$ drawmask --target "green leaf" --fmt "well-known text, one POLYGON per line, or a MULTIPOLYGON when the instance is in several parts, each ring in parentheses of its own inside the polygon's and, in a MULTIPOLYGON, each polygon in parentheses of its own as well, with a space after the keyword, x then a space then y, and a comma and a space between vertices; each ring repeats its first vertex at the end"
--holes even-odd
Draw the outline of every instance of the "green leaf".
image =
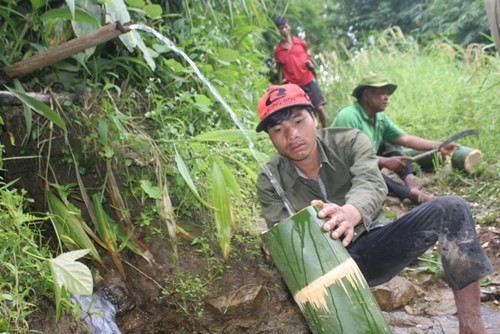
POLYGON ((75 17, 75 1, 73 0, 66 0, 66 2, 68 6, 71 13, 72 19, 76 18, 75 17))
MULTIPOLYGON (((24 139, 23 138, 23 142, 27 142, 31 136, 33 120, 32 119, 32 113, 31 109, 27 104, 23 104, 23 111, 25 119, 26 129, 26 135, 24 139)), ((19 80, 15 80, 14 83, 17 90, 24 93, 24 89, 22 85, 19 80)))
POLYGON ((150 180, 141 180, 140 183, 143 190, 150 198, 160 200, 163 196, 163 192, 161 188, 157 186, 153 186, 150 180))
POLYGON ((195 197, 203 204, 208 207, 212 207, 210 204, 201 197, 190 175, 189 171, 182 158, 179 154, 176 148, 175 150, 176 153, 175 158, 176 163, 179 171, 184 180, 195 197))
POLYGON ((225 261, 227 262, 229 259, 231 232, 232 218, 229 197, 223 175, 218 164, 214 161, 212 172, 213 194, 212 193, 213 200, 213 204, 216 209, 214 213, 218 241, 225 261))
POLYGON ((92 257, 101 264, 102 261, 94 245, 88 235, 86 231, 90 231, 91 232, 87 225, 76 211, 71 209, 71 207, 66 205, 55 195, 51 192, 47 192, 47 201, 51 215, 51 219, 58 235, 67 247, 75 247, 75 245, 83 249, 89 249, 92 257))
POLYGON ((125 0, 126 4, 131 7, 141 8, 145 6, 145 1, 143 0, 125 0))
POLYGON ((227 48, 221 48, 223 49, 219 49, 218 52, 217 59, 224 62, 228 62, 229 63, 237 60, 239 56, 239 52, 238 51, 227 48))
POLYGON ((245 141, 246 139, 245 133, 252 135, 254 134, 249 132, 237 129, 229 129, 227 130, 219 130, 203 133, 192 138, 198 141, 215 141, 219 142, 223 141, 226 142, 230 142, 245 141))
POLYGON ((184 71, 185 67, 180 63, 173 59, 169 59, 165 61, 165 64, 172 70, 176 73, 181 73, 184 71))
POLYGON ((151 4, 150 5, 146 5, 143 9, 148 16, 154 19, 155 18, 160 17, 163 13, 162 7, 159 5, 155 4, 151 4))
POLYGON ((227 187, 231 192, 231 193, 239 199, 242 200, 242 197, 240 188, 235 176, 232 172, 230 168, 225 164, 223 160, 216 156, 212 157, 218 165, 221 171, 224 178, 224 181, 227 187))
POLYGON ((35 111, 45 117, 66 132, 67 130, 65 123, 62 118, 60 118, 58 114, 49 107, 43 103, 17 90, 12 89, 7 87, 9 91, 13 93, 19 99, 35 111))
POLYGON ((99 27, 99 23, 96 18, 92 16, 86 12, 79 9, 76 10, 74 14, 67 8, 61 7, 63 8, 58 8, 50 10, 41 15, 40 18, 43 22, 52 19, 64 19, 73 20, 82 23, 91 24, 92 26, 99 27))
POLYGON ((75 261, 89 253, 88 248, 83 250, 78 250, 64 253, 55 258, 48 261, 56 284, 60 287, 65 287, 70 292, 74 294, 85 295, 92 295, 93 291, 93 281, 91 272, 89 268, 83 264, 75 261))
POLYGON ((195 105, 200 111, 205 112, 207 113, 211 111, 210 107, 211 105, 211 100, 206 96, 202 94, 196 94, 195 97, 195 105))

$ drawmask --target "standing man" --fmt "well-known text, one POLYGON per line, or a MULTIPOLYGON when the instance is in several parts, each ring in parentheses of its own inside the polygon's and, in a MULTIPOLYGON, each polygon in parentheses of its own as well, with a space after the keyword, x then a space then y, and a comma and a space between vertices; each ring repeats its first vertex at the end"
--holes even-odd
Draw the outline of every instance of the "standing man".
POLYGON ((259 123, 255 131, 266 131, 277 152, 259 175, 257 182, 257 193, 268 228, 290 216, 289 211, 298 211, 310 205, 317 205, 320 209, 317 216, 326 219, 322 229, 329 232, 332 238, 340 240, 357 264, 370 286, 378 285, 388 281, 438 241, 445 279, 453 291, 457 309, 460 334, 484 334, 485 330, 480 313, 480 278, 491 273, 493 268, 479 242, 470 210, 465 201, 458 196, 442 196, 425 203, 390 223, 386 221, 382 208, 387 189, 378 167, 374 149, 369 139, 359 129, 337 128, 317 129, 317 122, 310 99, 299 86, 291 84, 271 86, 258 103, 259 123), (276 183, 281 187, 278 193, 276 183))
POLYGON ((321 90, 315 78, 314 66, 312 58, 308 50, 305 40, 292 35, 288 19, 285 17, 280 16, 275 18, 275 23, 278 28, 282 38, 276 46, 274 52, 275 62, 281 67, 284 77, 281 83, 291 83, 300 86, 309 96, 318 115, 322 128, 326 127, 326 112, 324 106, 326 103, 321 90))
MULTIPOLYGON (((340 127, 357 128, 367 135, 377 153, 379 169, 386 168, 394 172, 405 182, 404 186, 386 175, 383 176, 390 192, 395 194, 401 200, 409 198, 415 205, 431 200, 432 196, 419 190, 426 184, 415 176, 415 172, 411 164, 412 158, 404 155, 398 148, 388 150, 388 146, 397 145, 425 151, 434 149, 440 143, 406 133, 394 124, 384 111, 387 107, 390 95, 395 91, 397 87, 378 74, 370 73, 353 89, 352 95, 357 99, 355 103, 340 110, 332 124, 333 127, 340 127)), ((449 155, 459 145, 452 143, 441 149, 441 153, 449 155)))

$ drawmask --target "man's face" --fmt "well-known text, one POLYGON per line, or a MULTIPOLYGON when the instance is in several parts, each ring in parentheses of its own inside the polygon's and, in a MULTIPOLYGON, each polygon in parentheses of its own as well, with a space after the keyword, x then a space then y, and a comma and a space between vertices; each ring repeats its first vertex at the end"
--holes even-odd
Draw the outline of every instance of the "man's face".
POLYGON ((365 104, 372 110, 375 112, 381 112, 385 110, 388 104, 389 99, 388 88, 386 87, 369 87, 363 91, 365 104))
POLYGON ((288 23, 284 23, 278 27, 280 33, 282 37, 287 37, 290 33, 291 29, 289 24, 288 23))
POLYGON ((278 152, 294 161, 298 162, 306 159, 316 150, 317 124, 317 119, 312 115, 303 107, 292 108, 292 115, 289 120, 287 120, 268 128, 268 133, 270 138, 278 152))

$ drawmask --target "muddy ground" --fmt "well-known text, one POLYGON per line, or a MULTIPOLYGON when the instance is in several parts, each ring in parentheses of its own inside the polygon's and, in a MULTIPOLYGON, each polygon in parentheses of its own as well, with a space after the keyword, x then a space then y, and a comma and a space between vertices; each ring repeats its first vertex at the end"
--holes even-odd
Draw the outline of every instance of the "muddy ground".
MULTIPOLYGON (((230 262, 226 266, 220 262, 209 263, 214 254, 203 251, 201 246, 185 241, 179 243, 179 260, 176 266, 172 258, 170 245, 158 237, 148 239, 156 264, 153 268, 138 256, 123 254, 127 265, 127 276, 125 281, 112 273, 101 270, 96 272, 96 290, 117 306, 115 321, 121 333, 207 333, 309 333, 306 323, 273 264, 266 263, 259 249, 236 240, 230 262), (206 276, 214 273, 214 280, 205 290, 196 284, 196 277, 206 276), (167 290, 165 281, 173 282, 177 278, 177 287, 167 290), (223 274, 215 275, 214 269, 225 267, 223 274), (182 275, 174 276, 176 270, 182 275)), ((373 290, 388 322, 394 334, 405 333, 444 333, 449 334, 458 333, 458 323, 452 293, 442 278, 432 272, 438 267, 423 261, 417 261, 386 286, 373 290), (396 292, 387 298, 387 291, 396 292)), ((497 270, 486 278, 482 293, 482 313, 489 334, 499 333, 500 323, 500 232, 497 220, 488 225, 478 225, 477 230, 483 246, 497 270)), ((86 322, 65 317, 54 327, 52 315, 53 306, 48 304, 47 308, 33 317, 32 328, 47 333, 87 333, 86 322)), ((386 207, 397 215, 403 214, 414 206, 389 196, 386 207)), ((487 210, 475 204, 473 210, 476 216, 484 214, 487 210)), ((256 225, 263 229, 262 220, 257 220, 256 225)), ((432 249, 426 254, 431 257, 432 249)))

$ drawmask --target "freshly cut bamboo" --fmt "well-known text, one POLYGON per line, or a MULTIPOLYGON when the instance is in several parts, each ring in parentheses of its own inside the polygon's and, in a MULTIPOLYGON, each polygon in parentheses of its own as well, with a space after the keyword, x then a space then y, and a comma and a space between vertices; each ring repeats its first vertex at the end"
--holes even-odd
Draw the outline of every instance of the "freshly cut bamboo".
POLYGON ((310 206, 282 221, 260 235, 270 253, 287 286, 301 310, 312 332, 316 334, 322 333, 341 334, 365 334, 392 333, 365 279, 354 261, 339 240, 332 239, 328 233, 322 230, 323 221, 317 217, 318 207, 310 206))
POLYGON ((469 147, 465 146, 461 146, 452 153, 451 161, 452 167, 462 170, 470 174, 474 173, 479 169, 483 154, 482 152, 476 149, 469 147))

